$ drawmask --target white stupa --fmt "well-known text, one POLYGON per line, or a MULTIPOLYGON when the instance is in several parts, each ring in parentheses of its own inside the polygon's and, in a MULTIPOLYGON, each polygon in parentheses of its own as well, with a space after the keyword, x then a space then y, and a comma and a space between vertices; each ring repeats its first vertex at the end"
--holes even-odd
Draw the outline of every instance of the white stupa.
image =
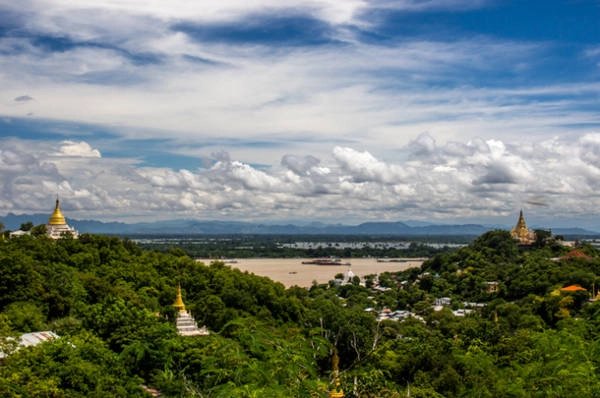
POLYGON ((209 332, 205 326, 198 328, 197 324, 193 316, 186 311, 185 306, 182 299, 180 285, 178 285, 177 296, 173 306, 178 309, 176 324, 177 329, 179 335, 184 336, 209 335, 209 332))
POLYGON ((352 280, 355 275, 351 269, 351 264, 350 266, 349 264, 348 269, 344 276, 344 282, 345 284, 352 283, 352 280))

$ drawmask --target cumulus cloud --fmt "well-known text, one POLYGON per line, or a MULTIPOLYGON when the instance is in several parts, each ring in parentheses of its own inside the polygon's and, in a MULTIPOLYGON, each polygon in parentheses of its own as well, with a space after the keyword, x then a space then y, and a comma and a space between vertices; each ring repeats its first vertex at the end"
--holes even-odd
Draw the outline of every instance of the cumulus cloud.
POLYGON ((107 159, 97 156, 87 142, 63 142, 59 144, 10 139, 0 140, 0 194, 4 199, 0 211, 29 212, 47 211, 48 204, 57 193, 63 198, 71 217, 119 220, 191 217, 200 219, 231 218, 256 221, 307 218, 326 221, 401 220, 413 219, 451 221, 469 216, 475 218, 514 216, 515 209, 535 205, 539 219, 545 215, 550 222, 557 213, 596 221, 595 210, 598 206, 595 190, 600 180, 600 163, 596 161, 594 144, 600 143, 600 134, 587 134, 573 141, 547 140, 516 147, 497 140, 481 140, 452 143, 452 149, 438 147, 436 163, 432 163, 428 154, 408 160, 380 160, 369 153, 348 147, 334 147, 327 159, 317 159, 311 155, 284 155, 279 165, 259 168, 232 158, 230 154, 220 153, 220 159, 209 168, 193 170, 138 166, 124 159, 107 159), (552 161, 529 155, 540 151, 549 154, 552 161), (313 172, 327 168, 327 173, 313 172))
POLYGON ((428 133, 421 133, 415 140, 411 141, 409 146, 414 155, 419 156, 433 154, 436 150, 436 143, 434 138, 428 133))
MULTIPOLYGON (((550 133, 566 122, 591 123, 598 117, 595 111, 574 115, 557 115, 553 94, 561 93, 561 107, 596 94, 598 89, 588 85, 567 87, 543 83, 548 106, 530 105, 522 100, 536 94, 522 88, 501 90, 488 86, 473 88, 470 75, 494 75, 495 70, 510 74, 536 69, 534 60, 544 58, 545 45, 479 37, 437 41, 432 39, 406 38, 377 45, 346 35, 348 24, 361 24, 373 10, 390 8, 419 11, 485 6, 484 2, 469 2, 460 0, 380 2, 364 1, 259 2, 225 1, 209 5, 177 0, 177 6, 131 0, 122 2, 90 1, 33 1, 13 6, 15 15, 25 15, 20 22, 24 35, 1 37, 0 86, 7 93, 36 92, 36 98, 52 98, 52 101, 35 101, 35 117, 122 126, 120 134, 138 138, 156 138, 166 131, 181 138, 247 137, 259 141, 278 136, 288 153, 298 147, 320 159, 335 145, 349 145, 392 148, 405 145, 410 138, 427 130, 441 145, 460 136, 472 138, 476 136, 497 137, 508 129, 530 132, 543 121, 550 133), (322 45, 279 47, 268 42, 248 45, 232 40, 210 41, 196 38, 193 33, 176 29, 178 24, 221 26, 227 32, 227 23, 236 26, 269 14, 299 16, 330 23, 334 38, 322 45), (326 136, 331 146, 307 143, 295 137, 326 136), (191 58, 211 61, 207 63, 189 62, 191 58), (514 65, 529 66, 516 71, 514 65), (589 93, 581 97, 582 86, 589 93)), ((22 116, 13 104, 0 103, 0 115, 22 116)), ((268 154, 270 162, 280 158, 281 152, 263 150, 261 158, 268 154)))
POLYGON ((344 171, 348 172, 355 181, 373 181, 388 184, 401 183, 408 175, 404 168, 398 165, 386 163, 378 160, 367 151, 361 152, 355 150, 351 148, 343 147, 335 147, 333 150, 333 155, 344 171))
MULTIPOLYGON (((563 213, 592 212, 594 189, 600 181, 599 115, 595 107, 600 89, 595 74, 577 73, 571 80, 537 72, 553 67, 555 43, 504 39, 499 35, 453 35, 439 39, 432 35, 396 35, 381 14, 459 11, 494 4, 485 0, 391 1, 362 0, 268 1, 169 2, 82 0, 35 0, 3 4, 19 33, 0 36, 0 114, 6 122, 22 117, 25 104, 33 119, 68 141, 52 142, 0 141, 0 168, 6 201, 0 209, 34 209, 45 195, 65 194, 82 215, 118 214, 195 216, 200 218, 227 217, 378 219, 502 215, 531 197, 543 198, 549 209, 561 208, 563 213), (182 154, 203 160, 205 169, 187 170, 166 161, 159 167, 142 167, 140 154, 131 150, 120 159, 94 133, 63 131, 68 123, 93 127, 129 142, 165 142, 165 136, 179 142, 179 149, 156 147, 155 152, 167 151, 172 158, 182 154), (229 27, 240 27, 259 34, 262 22, 297 20, 320 29, 318 38, 301 43, 308 33, 300 28, 294 45, 231 34, 229 27)), ((587 63, 599 56, 595 45, 583 51, 587 63)), ((18 135, 10 126, 7 134, 18 135)))
POLYGON ((587 163, 594 165, 600 165, 600 134, 587 134, 581 137, 579 141, 581 145, 581 159, 587 163))
POLYGON ((93 157, 100 158, 101 156, 100 152, 96 149, 92 149, 88 143, 83 141, 79 142, 68 141, 64 141, 60 148, 60 155, 66 156, 83 157, 93 157))
POLYGON ((280 163, 285 166, 295 173, 299 175, 309 175, 313 172, 321 170, 318 167, 320 160, 315 157, 310 155, 302 157, 297 156, 293 155, 284 155, 280 163))
POLYGON ((474 184, 513 184, 518 182, 517 179, 513 173, 510 165, 498 162, 490 164, 486 168, 486 174, 474 180, 474 184))
POLYGON ((276 190, 283 185, 282 181, 277 177, 239 161, 218 161, 210 170, 211 175, 215 178, 223 182, 228 186, 243 187, 247 190, 266 191, 272 191, 276 190))

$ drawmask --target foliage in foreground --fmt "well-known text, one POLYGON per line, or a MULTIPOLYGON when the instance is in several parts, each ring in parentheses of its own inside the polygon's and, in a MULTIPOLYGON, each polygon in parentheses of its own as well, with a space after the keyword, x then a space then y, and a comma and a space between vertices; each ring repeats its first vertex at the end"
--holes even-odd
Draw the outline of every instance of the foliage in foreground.
MULTIPOLYGON (((158 389, 166 396, 231 397, 325 396, 332 385, 331 359, 334 349, 340 354, 340 381, 347 396, 404 397, 410 389, 410 397, 525 397, 600 396, 598 365, 600 350, 600 302, 589 302, 588 292, 564 293, 559 289, 574 283, 591 291, 599 283, 600 259, 592 246, 580 247, 590 258, 560 259, 568 250, 549 237, 526 249, 518 247, 505 231, 492 231, 457 252, 437 255, 420 268, 378 277, 384 291, 373 291, 357 284, 285 288, 281 284, 215 263, 208 266, 193 261, 177 248, 168 253, 141 250, 130 240, 83 234, 79 240, 25 237, 0 242, 0 343, 6 356, 0 361, 0 395, 9 397, 148 396, 142 384, 158 389), (173 302, 178 281, 182 287, 187 308, 212 331, 211 335, 184 338, 175 334, 173 302), (55 330, 62 338, 33 347, 16 349, 14 337, 28 331, 55 330), (368 308, 412 311, 423 318, 377 322, 373 314, 363 311, 368 308), (474 301, 483 305, 466 317, 455 316, 451 311, 474 301), (432 303, 439 297, 451 298, 452 306, 434 312, 432 303), (498 292, 488 293, 487 281, 498 284, 498 292)), ((368 285, 375 283, 370 275, 368 285)))

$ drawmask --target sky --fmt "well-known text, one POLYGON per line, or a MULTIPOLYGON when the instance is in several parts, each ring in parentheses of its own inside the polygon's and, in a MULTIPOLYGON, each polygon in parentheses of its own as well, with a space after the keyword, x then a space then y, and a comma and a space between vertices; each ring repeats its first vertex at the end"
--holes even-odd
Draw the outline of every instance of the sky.
POLYGON ((528 223, 542 227, 575 226, 600 229, 600 0, 527 1, 473 0, 222 0, 218 1, 160 0, 0 0, 0 214, 51 213, 57 194, 66 217, 127 222, 180 219, 356 224, 367 221, 420 221, 446 224, 455 223, 514 224, 522 208, 528 223))

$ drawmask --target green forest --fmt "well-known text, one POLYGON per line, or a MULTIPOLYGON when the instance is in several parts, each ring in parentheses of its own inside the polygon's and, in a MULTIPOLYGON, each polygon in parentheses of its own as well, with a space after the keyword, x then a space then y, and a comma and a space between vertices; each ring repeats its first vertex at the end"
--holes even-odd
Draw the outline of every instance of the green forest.
POLYGON ((326 397, 336 386, 331 358, 339 355, 339 388, 349 397, 600 397, 600 304, 592 295, 600 281, 600 255, 594 247, 579 243, 576 256, 549 233, 539 235, 533 246, 519 247, 506 230, 485 233, 463 248, 434 255, 419 268, 376 276, 364 274, 345 285, 334 281, 309 288, 285 287, 269 279, 242 272, 219 262, 205 264, 194 260, 178 247, 164 252, 142 248, 129 239, 89 234, 53 240, 42 235, 0 240, 0 397, 150 397, 150 388, 168 397, 326 397), (179 283, 187 309, 211 332, 206 336, 181 337, 176 333, 174 300, 179 283), (52 330, 61 338, 28 347, 18 347, 19 336, 25 332, 52 330), (413 314, 402 319, 382 319, 380 314, 398 311, 413 314), (443 297, 447 303, 439 309, 433 306, 443 297), (569 292, 561 289, 574 285, 583 288, 569 292))

